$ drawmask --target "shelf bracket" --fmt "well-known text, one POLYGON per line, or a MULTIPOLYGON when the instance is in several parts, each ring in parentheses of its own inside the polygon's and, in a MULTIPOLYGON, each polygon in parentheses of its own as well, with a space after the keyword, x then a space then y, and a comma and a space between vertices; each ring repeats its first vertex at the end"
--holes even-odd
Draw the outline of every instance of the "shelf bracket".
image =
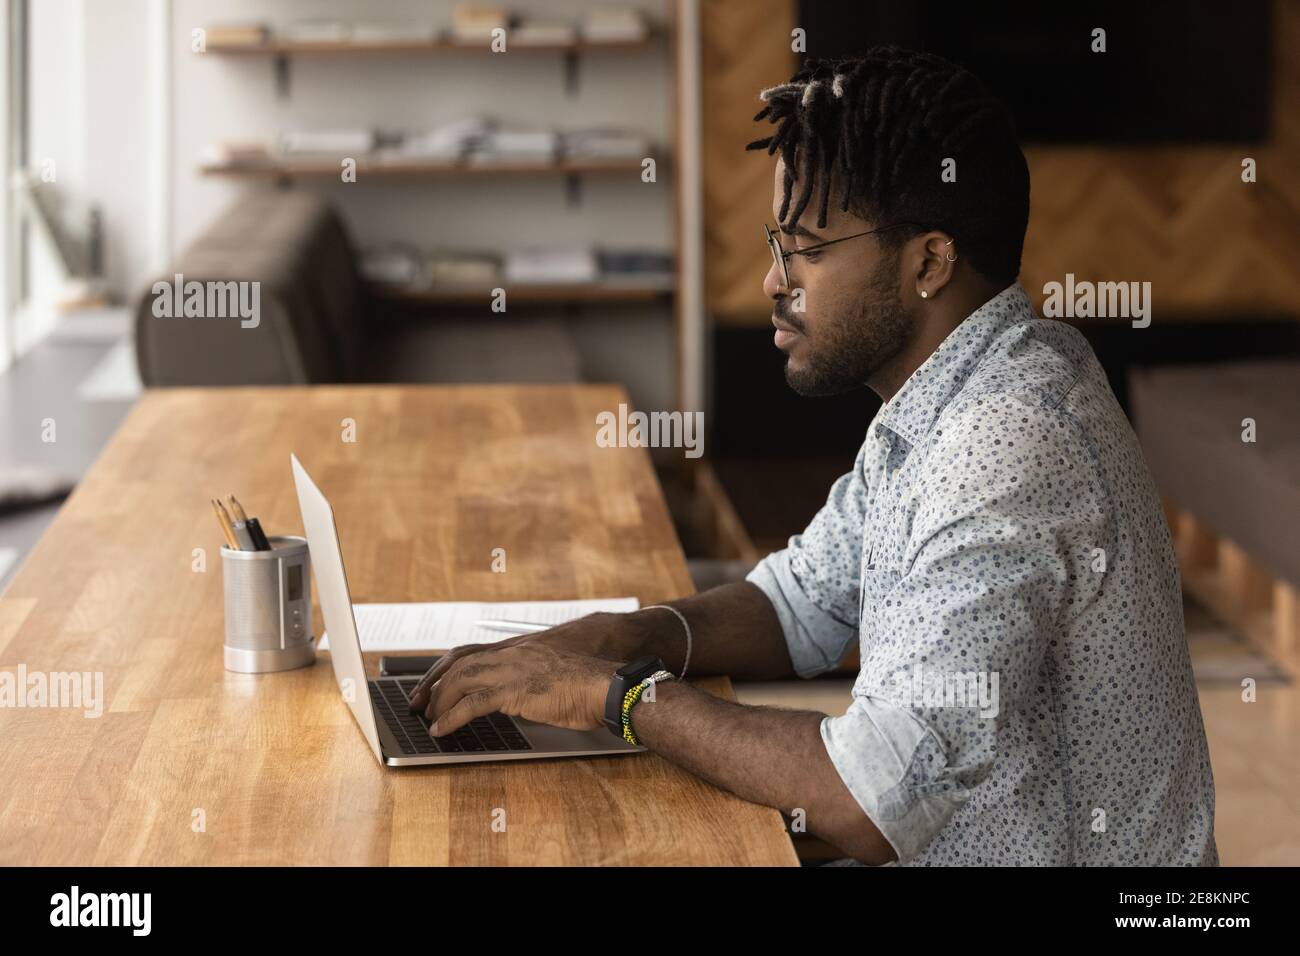
POLYGON ((580 174, 573 172, 565 174, 565 184, 566 204, 571 208, 575 208, 581 205, 582 199, 582 178, 580 174))
POLYGON ((563 54, 564 64, 564 84, 566 96, 572 97, 577 95, 579 88, 579 53, 575 50, 568 50, 563 54))
POLYGON ((274 58, 273 65, 276 93, 281 100, 289 99, 290 89, 290 57, 284 53, 277 53, 274 58))

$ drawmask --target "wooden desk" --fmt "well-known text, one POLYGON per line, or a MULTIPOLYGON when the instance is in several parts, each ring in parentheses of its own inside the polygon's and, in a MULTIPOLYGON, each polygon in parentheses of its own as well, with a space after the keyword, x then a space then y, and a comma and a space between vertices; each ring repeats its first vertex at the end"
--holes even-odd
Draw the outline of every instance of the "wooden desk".
MULTIPOLYGON (((271 533, 302 533, 288 457, 295 450, 335 506, 355 601, 559 598, 635 595, 647 604, 691 592, 687 569, 645 450, 596 447, 596 414, 627 399, 621 389, 608 386, 347 387, 161 390, 146 394, 0 598, 0 670, 101 671, 106 703, 98 719, 70 709, 0 708, 0 864, 796 864, 778 812, 736 799, 651 755, 393 771, 378 765, 337 694, 326 659, 304 670, 248 677, 223 670, 220 538, 207 499, 234 491, 271 533), (492 550, 506 548, 507 573, 491 572, 492 550), (191 570, 196 547, 206 550, 206 571, 191 570), (355 443, 342 441, 343 419, 355 421, 355 443), (506 832, 492 830, 498 810, 505 810, 506 832)), ((730 696, 725 678, 711 688, 730 696)))

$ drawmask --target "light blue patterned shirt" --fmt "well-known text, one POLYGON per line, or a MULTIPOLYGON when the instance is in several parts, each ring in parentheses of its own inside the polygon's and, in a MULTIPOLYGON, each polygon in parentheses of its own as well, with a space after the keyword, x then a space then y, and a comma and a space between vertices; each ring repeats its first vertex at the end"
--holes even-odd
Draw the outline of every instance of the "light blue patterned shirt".
POLYGON ((856 641, 861 663, 848 712, 822 721, 822 742, 847 787, 905 864, 1216 865, 1213 777, 1184 630, 1179 577, 1160 501, 1133 433, 1087 341, 1070 325, 1038 318, 1019 284, 1008 287, 965 319, 875 416, 852 471, 838 479, 810 526, 748 575, 776 608, 797 674, 808 678, 834 667, 856 641))

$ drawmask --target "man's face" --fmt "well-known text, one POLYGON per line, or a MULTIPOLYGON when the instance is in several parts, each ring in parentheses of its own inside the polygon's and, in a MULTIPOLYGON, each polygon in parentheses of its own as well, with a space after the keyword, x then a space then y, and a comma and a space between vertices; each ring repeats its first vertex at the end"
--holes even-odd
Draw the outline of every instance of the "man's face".
MULTIPOLYGON (((764 291, 773 301, 774 344, 787 355, 785 370, 787 382, 796 392, 807 396, 834 395, 860 386, 907 345, 914 333, 915 317, 904 306, 900 292, 899 256, 886 251, 875 236, 861 236, 806 255, 794 255, 786 260, 792 288, 785 288, 782 272, 773 264, 764 280, 764 291), (799 305, 796 290, 802 290, 802 312, 799 305)), ((798 223, 779 223, 777 216, 783 201, 784 163, 778 160, 775 172, 773 218, 781 227, 778 237, 786 253, 856 234, 887 224, 870 223, 851 212, 841 212, 833 190, 825 228, 816 228, 819 190, 814 188, 813 196, 798 223)), ((797 199, 803 184, 797 179, 791 195, 797 199)))

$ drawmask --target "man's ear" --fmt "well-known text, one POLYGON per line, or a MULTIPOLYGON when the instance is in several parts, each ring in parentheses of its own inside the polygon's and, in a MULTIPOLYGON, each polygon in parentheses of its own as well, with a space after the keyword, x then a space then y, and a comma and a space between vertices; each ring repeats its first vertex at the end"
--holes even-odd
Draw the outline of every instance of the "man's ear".
POLYGON ((920 298, 928 300, 933 299, 942 292, 954 277, 957 254, 953 238, 945 233, 933 231, 913 239, 909 244, 914 250, 912 257, 914 264, 915 294, 920 298))

